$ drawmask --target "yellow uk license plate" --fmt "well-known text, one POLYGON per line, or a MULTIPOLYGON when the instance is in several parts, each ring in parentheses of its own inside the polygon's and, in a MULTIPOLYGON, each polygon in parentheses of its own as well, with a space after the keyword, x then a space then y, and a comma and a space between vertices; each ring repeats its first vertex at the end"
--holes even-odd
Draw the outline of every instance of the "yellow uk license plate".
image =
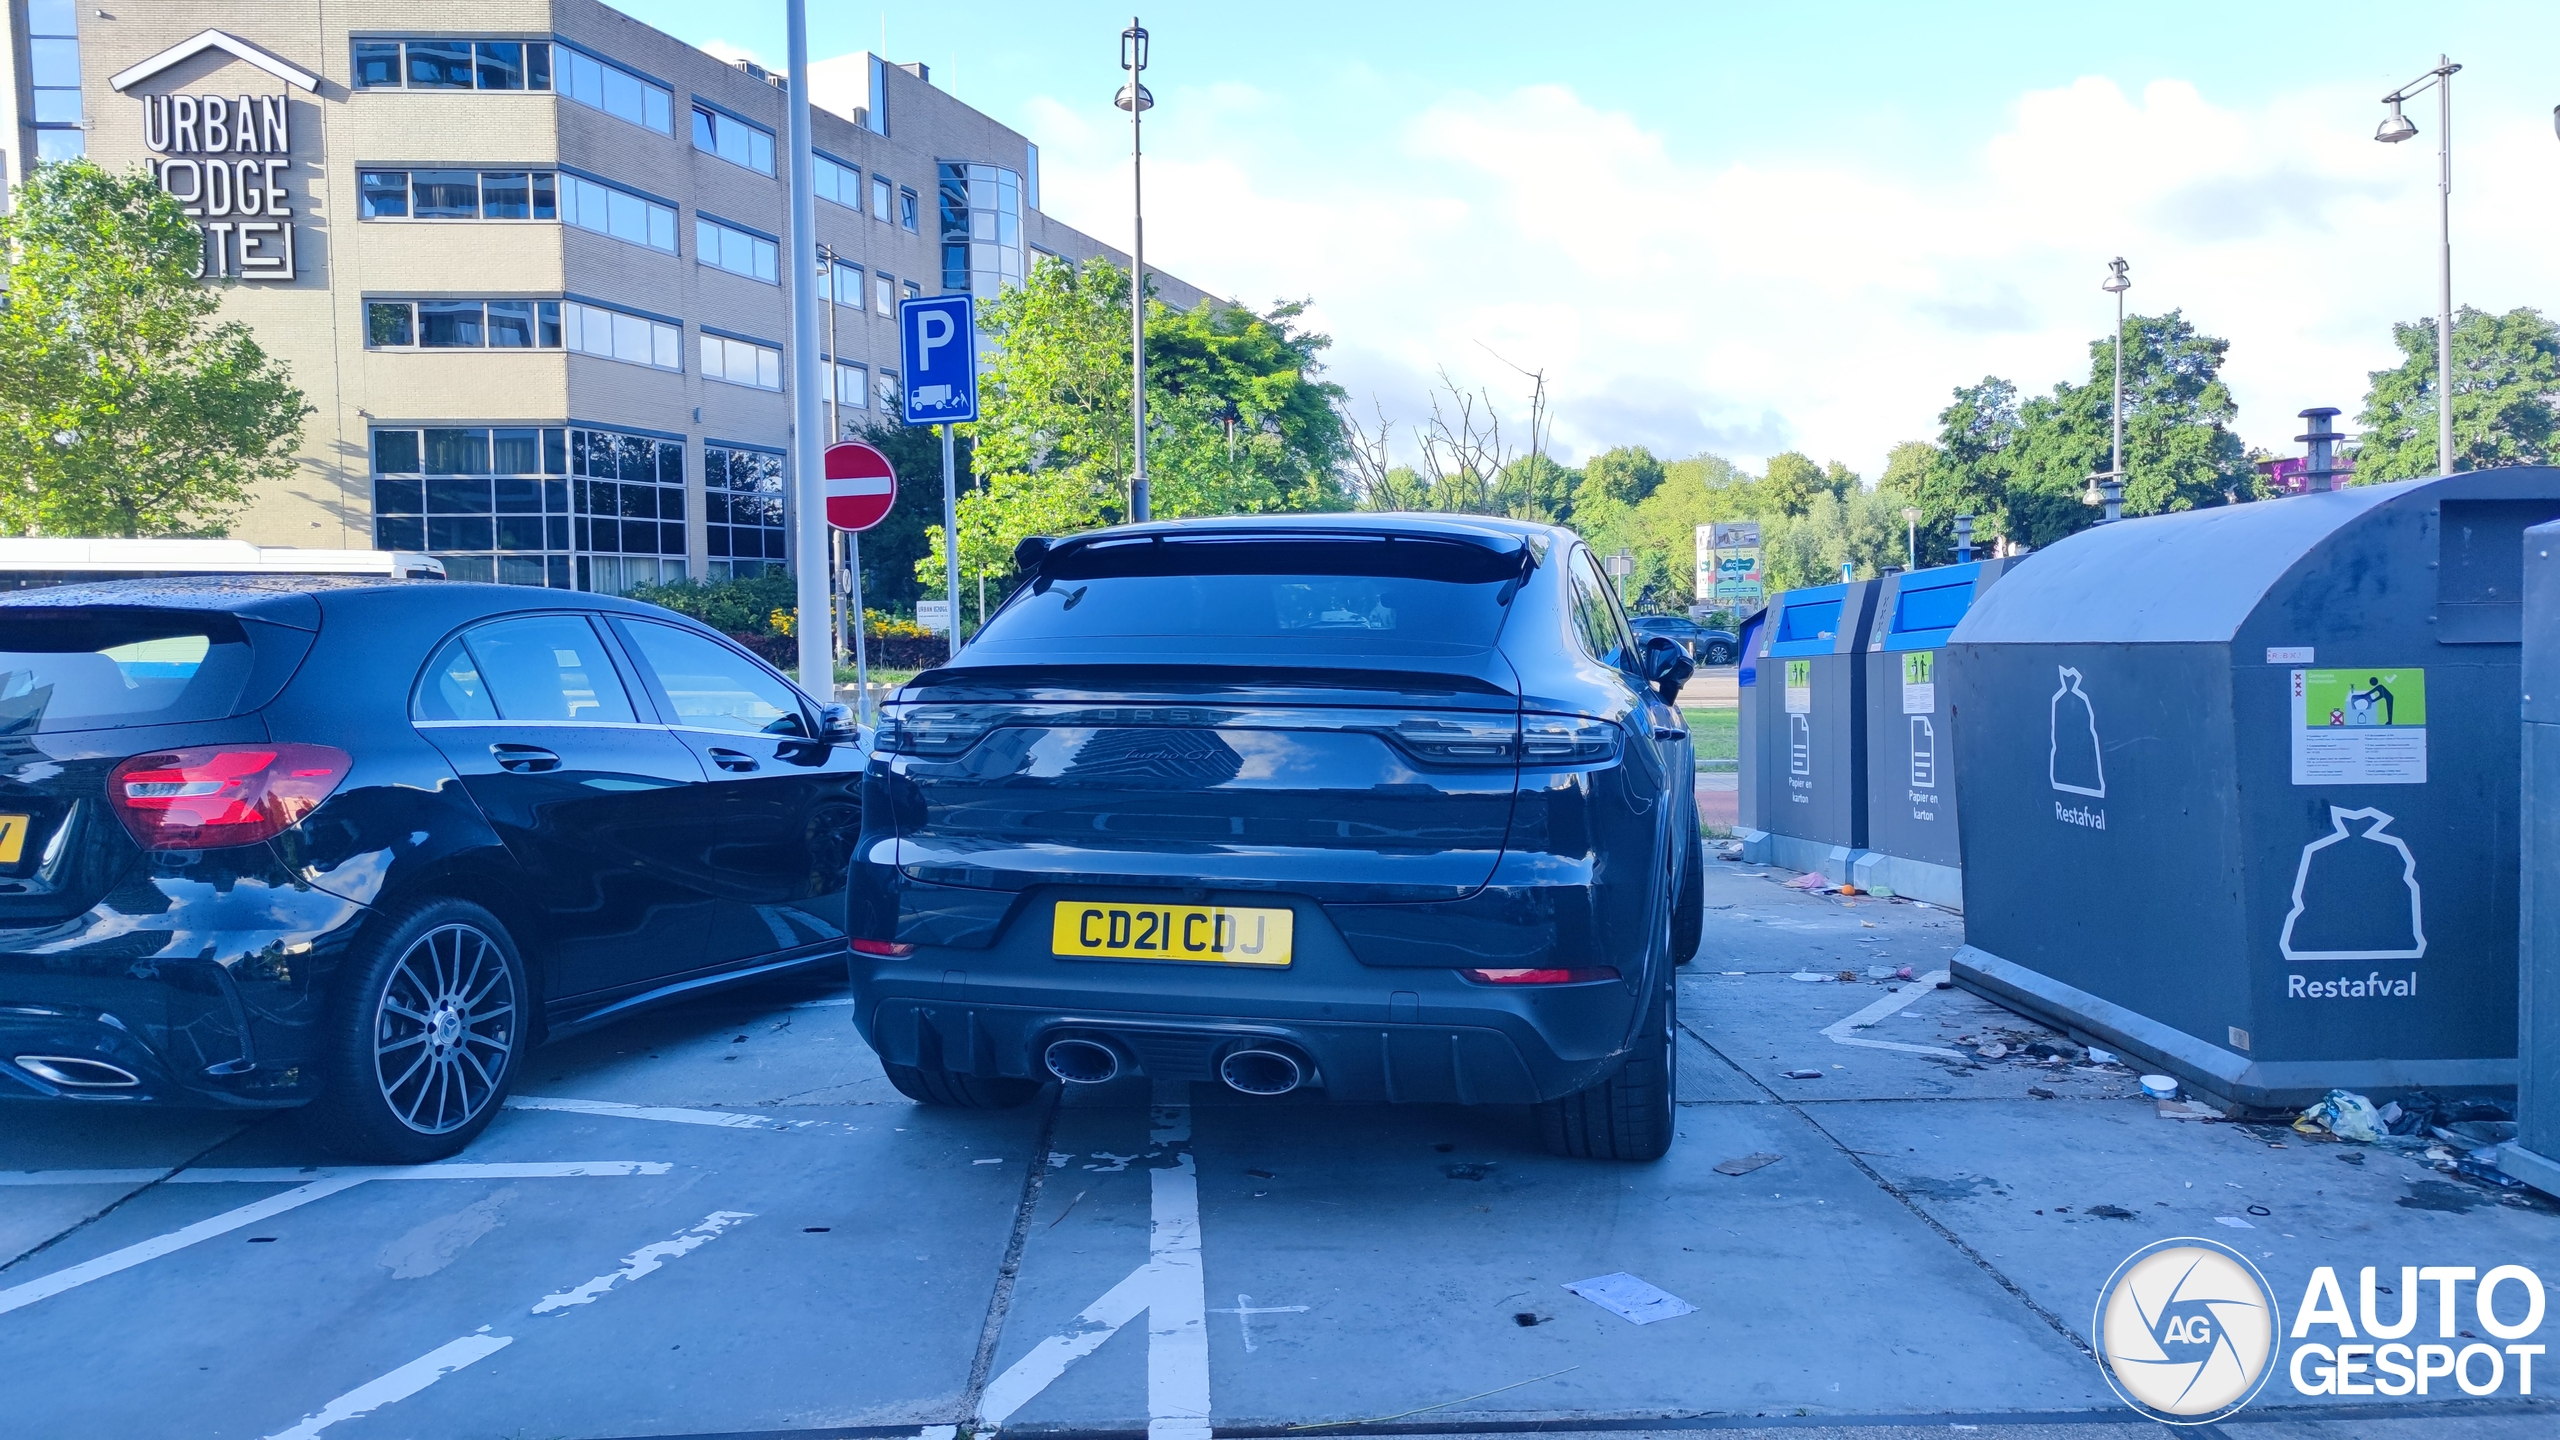
POLYGON ((0 865, 16 864, 21 860, 30 826, 30 816, 23 814, 0 814, 0 865))
POLYGON ((1291 963, 1294 916, 1289 909, 1178 905, 1140 905, 1123 902, 1059 901, 1053 915, 1053 954, 1071 958, 1170 960, 1286 968, 1291 963))

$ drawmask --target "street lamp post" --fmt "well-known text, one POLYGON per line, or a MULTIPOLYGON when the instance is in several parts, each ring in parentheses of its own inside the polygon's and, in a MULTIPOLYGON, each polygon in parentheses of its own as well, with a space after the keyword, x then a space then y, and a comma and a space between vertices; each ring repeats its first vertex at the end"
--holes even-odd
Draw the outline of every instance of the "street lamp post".
MULTIPOLYGON (((2403 113, 2402 104, 2433 85, 2439 96, 2439 220, 2440 240, 2437 401, 2440 474, 2454 473, 2451 360, 2453 315, 2450 237, 2450 78, 2462 68, 2441 54, 2438 66, 2383 98, 2389 112, 2373 137, 2381 143, 2398 144, 2417 135, 2417 127, 2403 113)), ((2560 125, 2560 111, 2555 111, 2555 125, 2560 125)))
POLYGON ((790 464, 795 483, 791 487, 792 555, 796 571, 798 672, 802 687, 823 704, 833 699, 834 655, 830 528, 826 522, 819 347, 817 301, 812 266, 818 247, 816 239, 806 0, 788 0, 786 11, 789 80, 788 241, 783 253, 800 257, 790 265, 790 334, 792 425, 790 464))
POLYGON ((1115 99, 1115 106, 1129 112, 1132 124, 1133 235, 1131 284, 1133 395, 1133 464, 1130 497, 1130 519, 1141 522, 1151 518, 1151 497, 1146 465, 1146 406, 1145 395, 1143 218, 1141 116, 1154 102, 1141 79, 1148 62, 1148 33, 1134 16, 1130 27, 1122 33, 1121 63, 1130 78, 1115 99))
POLYGON ((2125 474, 2123 452, 2123 408, 2124 404, 2123 351, 2125 332, 2125 294, 2130 288, 2127 262, 2120 256, 2109 262, 2109 275, 2100 288, 2117 298, 2117 322, 2113 345, 2114 376, 2111 409, 2111 453, 2109 470, 2089 476, 2090 484, 2083 503, 2104 504, 2105 510, 2100 523, 2111 523, 2122 518, 2122 497, 2125 474))
POLYGON ((1914 571, 1918 569, 1916 558, 1916 524, 1922 513, 1919 508, 1906 506, 1901 512, 1907 526, 1907 570, 1914 571))

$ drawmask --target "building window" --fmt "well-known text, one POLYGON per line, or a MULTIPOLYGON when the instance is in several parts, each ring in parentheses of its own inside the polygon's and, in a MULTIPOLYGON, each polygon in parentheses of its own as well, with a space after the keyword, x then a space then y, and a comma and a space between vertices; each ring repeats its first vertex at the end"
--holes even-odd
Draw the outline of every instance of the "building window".
POLYGON ((903 397, 897 372, 883 369, 876 373, 874 391, 877 408, 893 416, 903 415, 903 397))
POLYGON ((565 430, 557 427, 378 429, 372 432, 375 542, 379 548, 430 552, 444 560, 450 579, 564 587, 570 584, 571 532, 565 430))
POLYGON ((903 283, 903 291, 906 298, 917 298, 921 296, 921 288, 918 283, 910 280, 903 283))
POLYGON ((566 98, 663 135, 672 135, 672 92, 614 64, 563 46, 560 55, 559 92, 566 98))
POLYGON ((706 545, 712 578, 742 578, 785 570, 787 524, 784 456, 780 453, 729 446, 705 446, 706 545))
POLYGON ((581 354, 681 372, 681 326, 649 317, 580 302, 567 302, 562 308, 562 328, 566 338, 566 348, 581 354))
POLYGON ((871 213, 876 220, 886 223, 891 220, 893 196, 892 182, 875 174, 872 179, 871 196, 871 213))
POLYGON ((835 400, 841 408, 868 409, 868 371, 865 365, 843 362, 835 364, 835 400))
POLYGON ((1026 273, 1021 228, 1022 194, 1020 179, 1014 172, 990 165, 945 162, 939 168, 939 228, 943 251, 943 289, 992 297, 1005 288, 1021 284, 1026 273))
POLYGON ((367 300, 367 348, 483 348, 556 349, 562 346, 562 304, 556 300, 367 300))
POLYGON ((813 152, 815 193, 820 198, 859 212, 862 206, 861 173, 858 167, 839 162, 822 153, 813 152))
POLYGON ((751 341, 731 338, 706 332, 701 335, 701 372, 705 377, 759 389, 778 391, 782 388, 779 348, 751 341))
POLYGON ((885 316, 894 316, 896 309, 896 294, 894 278, 888 274, 875 272, 873 291, 874 306, 878 314, 885 316))
POLYGON ((638 584, 671 582, 686 577, 684 444, 666 438, 578 428, 570 432, 569 468, 577 521, 575 535, 580 588, 619 594, 638 584))
POLYGON ((28 9, 30 64, 37 161, 64 161, 85 155, 80 63, 75 4, 68 0, 31 0, 28 9))
POLYGON ((778 284, 778 248, 775 241, 697 214, 697 256, 699 263, 772 284, 778 284))
POLYGON ((669 253, 677 254, 677 210, 672 206, 582 176, 565 175, 560 178, 563 202, 561 217, 570 225, 669 253))
POLYGON ((360 170, 360 214, 363 219, 472 220, 554 220, 559 218, 555 174, 547 171, 480 171, 456 170, 360 170))
POLYGON ((510 91, 549 91, 552 87, 552 53, 548 42, 368 38, 353 41, 354 88, 510 91))
POLYGON ((911 233, 920 233, 920 214, 919 197, 913 189, 901 187, 899 191, 898 214, 901 227, 911 233))
POLYGON ((862 267, 838 262, 833 266, 831 286, 834 302, 860 310, 866 308, 865 273, 862 267))
POLYGON ((775 173, 775 139, 771 132, 728 114, 698 103, 692 107, 692 132, 695 149, 769 176, 775 173))

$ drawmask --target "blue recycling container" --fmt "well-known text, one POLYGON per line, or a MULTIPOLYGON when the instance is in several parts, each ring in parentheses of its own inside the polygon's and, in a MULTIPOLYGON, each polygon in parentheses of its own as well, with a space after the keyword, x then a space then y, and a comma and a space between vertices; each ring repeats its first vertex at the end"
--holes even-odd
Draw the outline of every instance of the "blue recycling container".
POLYGON ((2011 562, 1995 558, 1886 576, 1881 580, 1866 654, 1867 846, 1852 868, 1858 888, 1960 909, 1963 903, 1958 798, 1953 772, 1955 714, 1947 678, 1947 643, 1957 624, 2011 562))
POLYGON ((1836 883, 1849 884, 1867 830, 1865 656, 1877 582, 1857 581, 1783 592, 1770 601, 1755 655, 1752 705, 1760 730, 1756 746, 1744 749, 1741 788, 1757 797, 1756 817, 1743 835, 1746 859, 1806 871, 1820 871, 1836 883))
POLYGON ((1955 735, 1967 944, 1953 964, 1956 981, 2134 1056, 2202 1092, 2256 1107, 2297 1107, 2339 1087, 2382 1099, 2413 1087, 2453 1093, 2511 1088, 2517 1081, 2520 586, 2525 528, 2560 518, 2560 470, 2525 466, 2210 508, 2098 526, 2031 555, 1974 602, 1946 645, 1946 698, 1963 721, 1955 735))

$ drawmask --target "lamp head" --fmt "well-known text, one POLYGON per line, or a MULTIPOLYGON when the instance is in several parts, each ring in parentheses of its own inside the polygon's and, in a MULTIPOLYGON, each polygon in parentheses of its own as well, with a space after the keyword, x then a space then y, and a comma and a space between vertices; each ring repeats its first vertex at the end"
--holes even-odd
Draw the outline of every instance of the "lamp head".
POLYGON ((2108 293, 2120 294, 2130 289, 2127 262, 2121 257, 2109 261, 2107 278, 2102 284, 2101 289, 2108 293))
POLYGON ((1922 512, 1919 508, 1907 506, 1900 511, 1907 524, 1915 524, 1922 516, 1922 512))
POLYGON ((2379 142, 2396 144, 2411 138, 2418 134, 2417 127, 2402 112, 2402 102, 2397 96, 2389 100, 2389 113, 2377 130, 2374 138, 2379 142))
POLYGON ((1135 110, 1141 112, 1152 109, 1154 103, 1151 92, 1141 84, 1133 82, 1119 91, 1114 100, 1116 108, 1124 111, 1135 110))
POLYGON ((1137 72, 1147 69, 1149 34, 1133 16, 1132 25, 1122 33, 1121 63, 1125 71, 1137 72))

